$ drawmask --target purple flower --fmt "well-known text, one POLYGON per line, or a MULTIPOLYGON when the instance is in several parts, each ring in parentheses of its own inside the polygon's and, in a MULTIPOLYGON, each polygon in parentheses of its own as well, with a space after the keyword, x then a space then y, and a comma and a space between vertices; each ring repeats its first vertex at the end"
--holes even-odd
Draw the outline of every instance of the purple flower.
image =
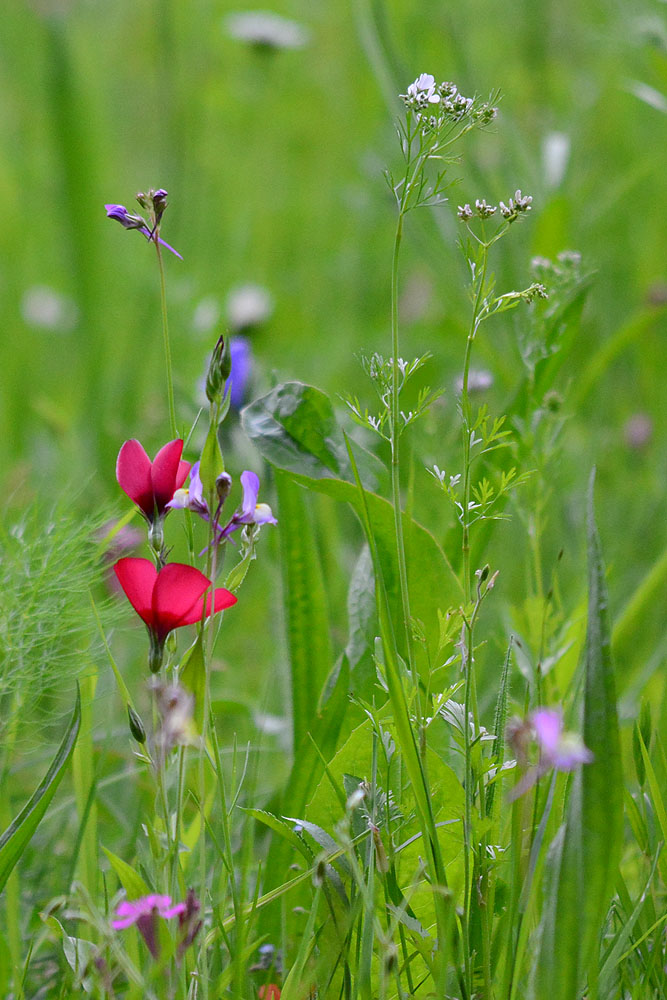
POLYGON ((228 536, 239 527, 250 524, 261 525, 266 523, 277 524, 270 507, 264 503, 256 503, 259 490, 259 478, 254 472, 245 470, 240 477, 243 488, 243 499, 241 507, 233 516, 229 523, 222 531, 220 537, 223 538, 228 536))
POLYGON ((136 924, 154 958, 159 958, 158 918, 169 919, 185 913, 187 909, 186 902, 172 904, 171 897, 164 895, 152 894, 133 901, 124 901, 119 904, 116 911, 117 919, 113 920, 111 926, 116 930, 123 929, 136 924))
POLYGON ((180 259, 183 260, 182 256, 171 246, 158 236, 156 232, 151 230, 143 217, 129 213, 125 206, 117 204, 106 204, 105 208, 108 218, 116 220, 126 229, 132 229, 137 230, 147 237, 148 242, 156 242, 163 246, 180 259))
POLYGON ((252 367, 252 356, 249 342, 246 337, 237 336, 230 339, 231 373, 225 385, 225 393, 231 386, 230 404, 233 409, 239 410, 244 402, 252 367))
POLYGON ((559 711, 541 707, 532 713, 531 719, 537 742, 541 751, 540 772, 552 767, 561 771, 570 771, 580 764, 589 763, 593 760, 593 755, 577 734, 564 731, 562 717, 559 711))

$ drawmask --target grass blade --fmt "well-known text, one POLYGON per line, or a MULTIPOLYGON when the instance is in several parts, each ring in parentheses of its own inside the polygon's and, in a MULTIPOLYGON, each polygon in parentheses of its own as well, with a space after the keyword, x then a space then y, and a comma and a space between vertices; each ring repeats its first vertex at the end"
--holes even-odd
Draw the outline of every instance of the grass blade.
POLYGON ((70 759, 78 735, 81 719, 81 702, 80 693, 77 686, 77 696, 73 713, 67 730, 48 771, 44 778, 20 813, 0 837, 0 893, 4 887, 10 874, 43 818, 63 776, 65 768, 70 759))

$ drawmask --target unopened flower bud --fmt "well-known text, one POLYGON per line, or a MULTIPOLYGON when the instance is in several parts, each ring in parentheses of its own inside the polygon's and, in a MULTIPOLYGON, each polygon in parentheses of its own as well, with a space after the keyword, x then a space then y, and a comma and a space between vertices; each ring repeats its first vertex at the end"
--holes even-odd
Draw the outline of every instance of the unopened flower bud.
POLYGON ((149 195, 143 192, 138 192, 136 195, 136 200, 139 204, 144 210, 148 210, 152 207, 151 202, 149 195))
POLYGON ((220 507, 224 504, 230 493, 232 486, 232 478, 227 472, 223 472, 216 478, 216 491, 220 507))
POLYGON ((206 378, 206 394, 209 401, 213 404, 220 399, 223 387, 231 371, 231 356, 228 342, 222 335, 218 340, 212 354, 206 378))
POLYGON ((313 884, 316 888, 322 886, 324 882, 326 873, 326 861, 324 855, 320 855, 316 862, 315 869, 313 873, 313 884))
POLYGON ((146 741, 146 734, 144 726, 140 716, 138 714, 128 702, 127 708, 130 732, 133 737, 138 743, 143 745, 146 741))
POLYGON ((155 224, 159 225, 163 214, 167 206, 167 191, 161 188, 152 193, 152 206, 155 218, 155 224))

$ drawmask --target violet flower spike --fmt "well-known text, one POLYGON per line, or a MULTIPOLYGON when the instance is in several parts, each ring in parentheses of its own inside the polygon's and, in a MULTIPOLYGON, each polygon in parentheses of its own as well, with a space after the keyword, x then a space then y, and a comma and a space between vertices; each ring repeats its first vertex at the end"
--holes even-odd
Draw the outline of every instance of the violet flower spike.
POLYGON ((220 534, 221 539, 227 537, 239 527, 250 524, 261 525, 266 523, 278 524, 269 505, 264 503, 257 503, 257 498, 259 491, 259 477, 253 472, 245 469, 240 478, 243 489, 243 499, 241 508, 235 513, 230 521, 220 534))
POLYGON ((156 242, 163 246, 180 259, 184 258, 171 246, 154 232, 150 230, 144 219, 140 216, 130 214, 125 206, 117 204, 106 204, 105 208, 108 218, 116 220, 126 229, 133 229, 139 231, 146 237, 149 242, 156 242))

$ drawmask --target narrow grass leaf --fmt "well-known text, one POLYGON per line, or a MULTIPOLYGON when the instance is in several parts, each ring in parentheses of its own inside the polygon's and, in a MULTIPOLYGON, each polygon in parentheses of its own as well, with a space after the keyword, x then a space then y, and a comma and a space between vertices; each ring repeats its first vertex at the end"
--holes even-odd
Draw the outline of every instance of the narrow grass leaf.
POLYGON ((612 659, 605 571, 594 515, 594 472, 590 479, 588 503, 588 570, 589 574, 588 619, 585 659, 583 740, 595 757, 581 772, 582 796, 581 829, 576 831, 581 841, 582 859, 582 874, 585 886, 580 917, 583 931, 581 936, 583 969, 598 958, 592 955, 597 946, 597 938, 611 898, 623 840, 623 779, 613 663, 612 659))
POLYGON ((4 887, 10 874, 43 818, 63 776, 65 768, 70 759, 78 734, 81 721, 81 697, 77 686, 77 695, 74 709, 69 725, 58 750, 45 777, 37 788, 24 808, 0 837, 0 893, 4 887))

